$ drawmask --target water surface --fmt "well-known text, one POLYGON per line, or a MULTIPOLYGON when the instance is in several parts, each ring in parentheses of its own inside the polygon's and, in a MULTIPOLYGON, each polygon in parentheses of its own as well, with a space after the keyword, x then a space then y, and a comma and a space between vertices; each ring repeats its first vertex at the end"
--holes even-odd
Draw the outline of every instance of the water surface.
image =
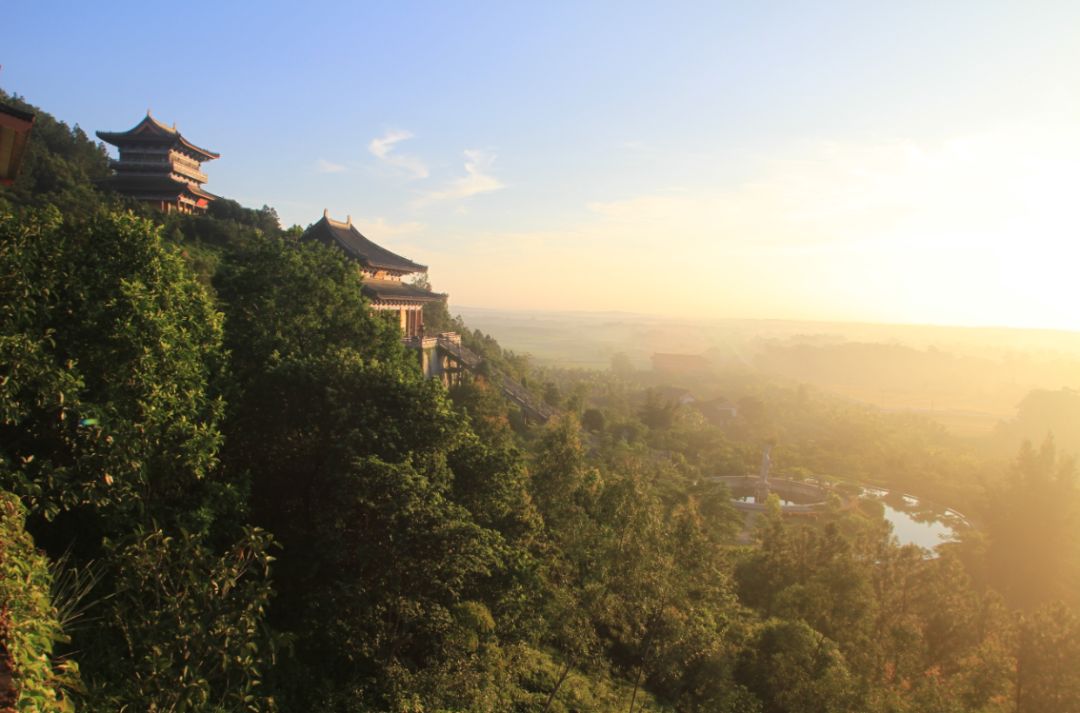
POLYGON ((892 525, 893 533, 900 545, 913 544, 931 551, 943 543, 956 541, 958 537, 958 527, 964 526, 964 517, 952 509, 940 508, 912 496, 869 487, 863 489, 863 497, 880 503, 883 507, 885 519, 892 525))

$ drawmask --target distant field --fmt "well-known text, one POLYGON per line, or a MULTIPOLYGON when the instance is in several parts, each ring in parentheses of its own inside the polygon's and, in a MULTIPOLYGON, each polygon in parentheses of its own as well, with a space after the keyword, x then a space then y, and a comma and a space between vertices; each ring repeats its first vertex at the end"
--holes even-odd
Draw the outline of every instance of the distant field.
POLYGON ((624 353, 639 370, 651 370, 651 356, 658 352, 704 355, 720 368, 749 368, 760 374, 815 386, 824 391, 887 410, 919 413, 932 418, 960 436, 975 437, 988 435, 1000 421, 1011 419, 1020 400, 1032 390, 1080 387, 1080 333, 1045 330, 808 322, 781 320, 689 320, 616 312, 515 312, 474 308, 453 308, 471 327, 493 335, 505 348, 531 355, 538 364, 568 368, 607 369, 615 354, 624 353))
POLYGON ((819 344, 854 342, 904 345, 920 349, 933 348, 962 355, 1032 356, 1080 361, 1080 332, 992 327, 963 327, 773 320, 720 319, 708 320, 675 319, 661 316, 620 312, 566 312, 512 311, 451 305, 452 312, 463 316, 469 326, 493 334, 506 346, 517 351, 528 352, 541 359, 553 359, 584 363, 600 363, 603 356, 620 351, 639 355, 645 367, 650 355, 657 351, 701 353, 711 349, 727 350, 736 355, 761 340, 791 340, 819 344))
POLYGON ((949 399, 939 397, 935 398, 924 393, 906 393, 898 390, 876 389, 856 389, 840 384, 818 383, 814 385, 825 392, 870 405, 887 412, 899 412, 919 414, 936 421, 958 436, 975 438, 990 434, 999 422, 1010 417, 1014 401, 1010 400, 1008 404, 992 411, 995 405, 1000 405, 1005 402, 991 403, 984 399, 977 404, 975 399, 966 398, 961 394, 949 399))
POLYGON ((997 424, 1001 421, 1002 417, 984 413, 955 411, 957 412, 931 412, 924 414, 943 425, 951 432, 959 436, 967 438, 975 438, 991 434, 997 424))

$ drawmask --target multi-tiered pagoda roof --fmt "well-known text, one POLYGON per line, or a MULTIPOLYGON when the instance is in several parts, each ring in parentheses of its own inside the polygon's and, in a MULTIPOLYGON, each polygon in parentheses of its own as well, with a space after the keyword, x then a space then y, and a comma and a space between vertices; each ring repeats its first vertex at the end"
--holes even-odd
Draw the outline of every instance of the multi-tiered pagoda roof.
POLYGON ((200 147, 186 139, 174 126, 170 127, 154 119, 148 112, 145 118, 130 130, 123 132, 97 132, 98 138, 119 148, 119 159, 112 162, 115 173, 107 182, 109 186, 126 195, 156 204, 163 210, 188 213, 205 211, 211 201, 218 197, 201 188, 208 178, 201 170, 201 162, 219 158, 219 154, 200 147))

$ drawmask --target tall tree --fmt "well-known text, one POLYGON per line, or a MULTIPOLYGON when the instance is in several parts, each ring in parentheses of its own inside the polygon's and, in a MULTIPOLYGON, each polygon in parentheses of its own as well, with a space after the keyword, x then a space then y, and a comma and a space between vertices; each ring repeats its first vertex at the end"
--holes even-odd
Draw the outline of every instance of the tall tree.
POLYGON ((1041 605, 1059 600, 1080 606, 1080 528, 1080 491, 1077 487, 1075 464, 1071 459, 1061 457, 1052 439, 1048 438, 1038 450, 1025 443, 1006 480, 992 487, 989 494, 986 523, 988 541, 987 562, 991 582, 1014 605, 1030 611, 1041 605))
POLYGON ((403 349, 397 328, 368 308, 358 270, 338 253, 320 246, 264 239, 233 247, 216 282, 226 313, 226 342, 232 357, 232 376, 223 461, 236 478, 250 472, 253 515, 281 541, 277 594, 271 607, 273 623, 293 636, 295 653, 278 672, 274 683, 289 705, 303 709, 355 710, 404 706, 413 691, 424 706, 451 706, 452 690, 441 699, 431 679, 474 678, 491 662, 456 644, 470 627, 485 627, 508 584, 505 563, 515 552, 506 539, 522 536, 530 529, 519 456, 513 450, 482 444, 452 407, 440 383, 423 379, 412 354, 403 349))
POLYGON ((1060 604, 1043 607, 1020 620, 1016 656, 1015 713, 1064 713, 1080 710, 1080 668, 1075 664, 1080 658, 1080 616, 1060 604))
POLYGON ((222 479, 216 460, 222 404, 215 392, 223 364, 220 317, 207 293, 188 272, 180 255, 165 246, 156 227, 129 214, 99 213, 89 220, 66 221, 53 210, 20 218, 0 216, 0 272, 6 276, 0 316, 0 445, 0 483, 20 495, 31 511, 31 530, 54 557, 67 549, 79 567, 95 560, 103 573, 96 614, 72 634, 82 662, 90 709, 115 710, 118 701, 150 711, 220 699, 223 711, 268 704, 255 690, 265 650, 259 599, 268 593, 265 567, 249 567, 248 562, 265 563, 266 535, 242 526, 244 483, 222 479), (213 636, 189 639, 179 633, 221 598, 221 580, 251 596, 227 604, 213 636), (221 663, 204 671, 183 664, 193 659, 221 663), (145 612, 144 624, 129 627, 128 614, 145 612), (156 566, 152 577, 143 569, 149 560, 156 566))

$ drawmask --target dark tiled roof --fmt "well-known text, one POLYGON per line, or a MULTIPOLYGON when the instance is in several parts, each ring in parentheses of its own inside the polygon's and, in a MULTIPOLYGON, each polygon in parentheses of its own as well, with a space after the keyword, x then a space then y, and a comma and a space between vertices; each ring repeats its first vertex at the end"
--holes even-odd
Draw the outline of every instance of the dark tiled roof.
POLYGON ((148 114, 141 122, 131 129, 125 132, 109 132, 99 131, 95 133, 101 140, 114 145, 137 143, 160 143, 165 140, 174 142, 191 152, 200 156, 202 161, 220 158, 220 154, 198 147, 187 140, 174 128, 166 126, 148 114))
POLYGON ((433 302, 444 299, 444 295, 429 291, 411 284, 390 280, 378 280, 366 278, 363 283, 363 291, 371 299, 394 301, 400 301, 404 300, 433 302))
POLYGON ((120 192, 139 191, 156 191, 164 194, 179 195, 186 191, 198 197, 213 201, 219 197, 207 191, 199 185, 176 179, 168 175, 132 175, 118 174, 103 179, 104 184, 120 192))
POLYGON ((329 219, 325 214, 322 219, 308 228, 304 235, 304 239, 316 239, 328 245, 334 245, 345 251, 348 256, 359 261, 364 267, 388 270, 404 274, 427 271, 427 267, 411 261, 376 244, 365 237, 350 223, 342 223, 329 219))
POLYGON ((216 200, 218 196, 209 192, 202 188, 202 186, 193 183, 187 184, 187 189, 193 194, 199 197, 205 198, 209 200, 216 200))
POLYGON ((33 123, 35 119, 35 114, 10 106, 6 104, 0 103, 0 115, 8 116, 28 126, 19 125, 19 128, 29 128, 28 125, 33 123))

